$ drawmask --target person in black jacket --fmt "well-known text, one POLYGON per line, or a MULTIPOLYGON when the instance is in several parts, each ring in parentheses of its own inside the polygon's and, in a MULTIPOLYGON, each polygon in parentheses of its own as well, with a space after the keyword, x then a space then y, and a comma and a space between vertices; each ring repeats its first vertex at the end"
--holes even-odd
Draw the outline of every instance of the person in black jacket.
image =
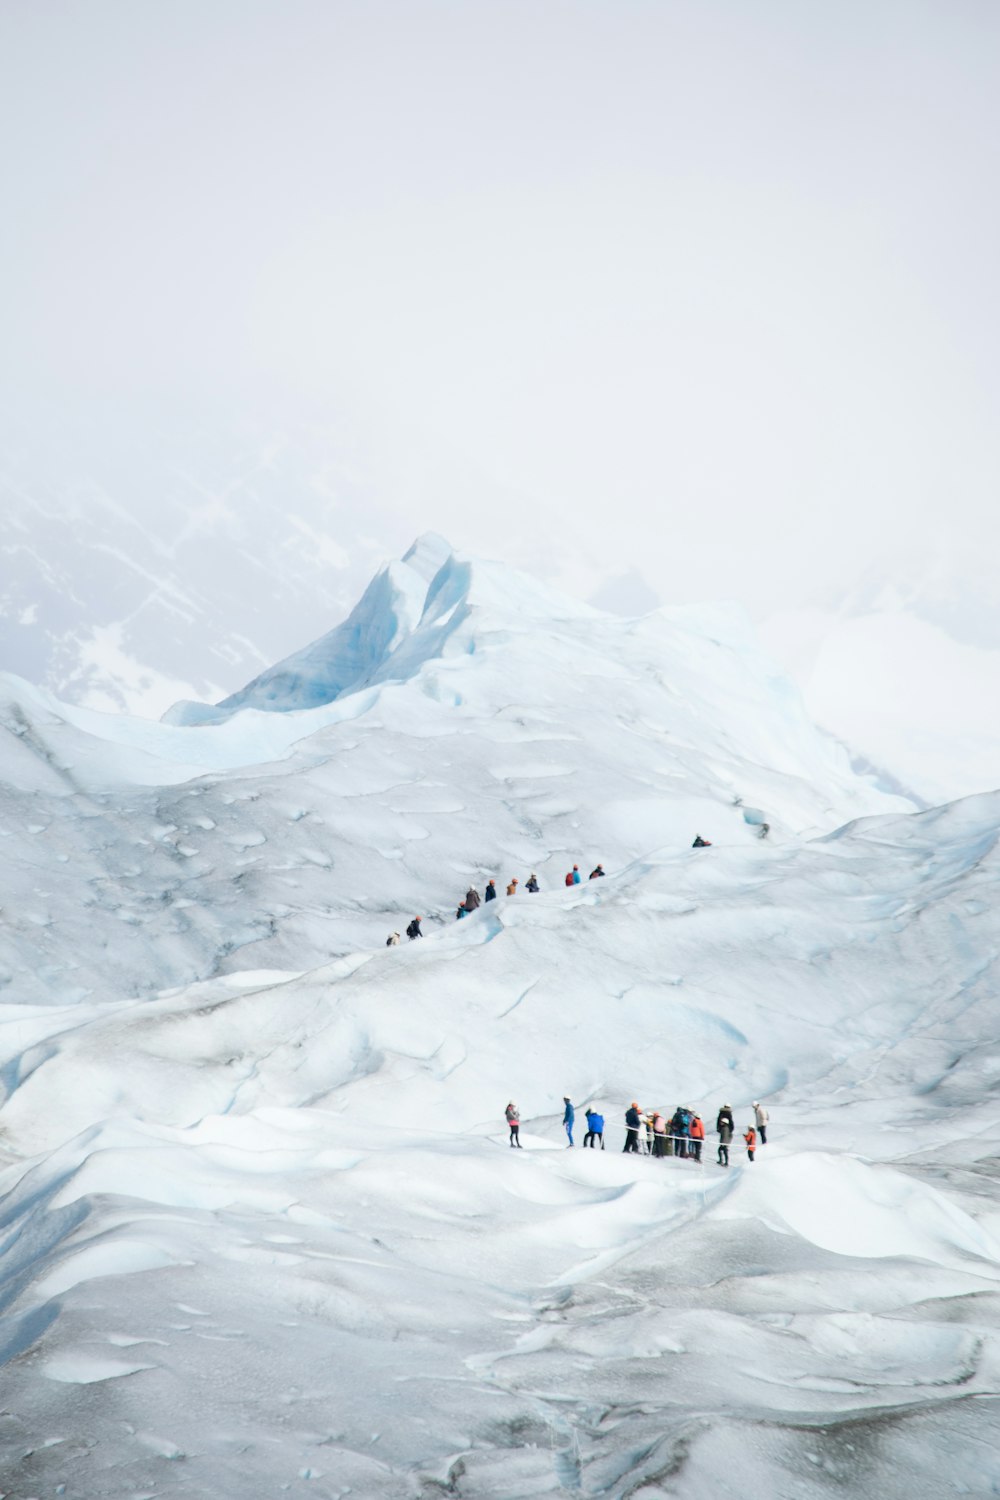
POLYGON ((530 876, 526 886, 527 891, 531 893, 537 893, 540 889, 540 887, 536 876, 533 872, 530 876))
POLYGON ((704 840, 700 834, 698 834, 693 842, 692 847, 697 848, 711 847, 712 846, 710 841, 704 840))
POLYGON ((415 916, 406 928, 406 932, 408 939, 412 940, 423 937, 420 924, 422 920, 421 916, 415 916))
POLYGON ((623 1151, 639 1154, 639 1145, 638 1134, 641 1123, 641 1116, 637 1102, 633 1101, 625 1114, 626 1132, 626 1139, 623 1151))
POLYGON ((487 903, 496 899, 497 891, 496 893, 495 880, 491 877, 485 888, 484 898, 487 903))
POLYGON ((606 875, 600 862, 590 874, 589 879, 593 880, 595 878, 602 878, 606 875))

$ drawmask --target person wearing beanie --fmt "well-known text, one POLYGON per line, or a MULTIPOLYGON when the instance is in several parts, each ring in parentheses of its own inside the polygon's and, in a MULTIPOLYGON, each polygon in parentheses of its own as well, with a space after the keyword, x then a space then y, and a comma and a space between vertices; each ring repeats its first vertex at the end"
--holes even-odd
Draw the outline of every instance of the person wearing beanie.
POLYGON ((718 1164, 727 1167, 729 1166, 729 1146, 732 1140, 734 1131, 734 1119, 729 1104, 723 1104, 718 1114, 717 1121, 717 1132, 719 1139, 717 1158, 718 1164))
POLYGON ((689 1130, 690 1140, 690 1151, 695 1161, 700 1162, 703 1142, 705 1134, 703 1122, 697 1113, 692 1112, 691 1121, 689 1130))
POLYGON ((568 1139, 568 1148, 573 1148, 573 1129, 575 1118, 575 1112, 574 1107, 570 1100, 569 1096, 564 1096, 564 1110, 563 1123, 568 1139))

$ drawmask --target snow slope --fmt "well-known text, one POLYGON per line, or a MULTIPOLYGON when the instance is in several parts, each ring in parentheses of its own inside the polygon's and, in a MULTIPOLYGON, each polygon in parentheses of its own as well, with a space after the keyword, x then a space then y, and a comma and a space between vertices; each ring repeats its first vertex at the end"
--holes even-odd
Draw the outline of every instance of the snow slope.
POLYGON ((283 671, 280 690, 331 698, 310 709, 245 708, 200 728, 85 721, 15 684, 5 711, 5 970, 0 1022, 0 1263, 5 1392, 0 1471, 12 1495, 145 1496, 640 1497, 913 1497, 996 1493, 1000 1306, 996 1007, 1000 794, 912 815, 854 778, 731 617, 664 614, 625 623, 525 594, 518 578, 447 558, 369 662, 367 685, 337 688, 337 650, 312 657, 323 694, 283 671), (492 857, 540 870, 543 893, 501 900, 395 950, 382 945, 397 912, 449 906, 492 857), (700 1108, 710 1132, 706 1164, 623 1155, 622 1113, 632 1097, 646 1106, 700 1108), (752 1167, 735 1147, 729 1172, 715 1165, 710 1123, 726 1099, 743 1128, 755 1097, 772 1110, 771 1138, 752 1167), (608 1150, 567 1152, 560 1125, 563 1094, 604 1106, 608 1150), (565 889, 562 870, 603 855, 609 878, 565 889), (520 1102, 524 1151, 508 1149, 502 1107, 520 1102), (773 838, 759 841, 737 796, 771 814, 773 838), (693 825, 717 841, 710 851, 688 848, 693 825), (148 781, 156 762, 177 772, 170 785, 148 781))
POLYGON ((698 831, 717 844, 754 842, 763 815, 777 841, 905 803, 876 792, 851 772, 845 755, 812 728, 793 689, 758 650, 737 611, 661 611, 625 622, 559 597, 512 571, 457 558, 432 537, 375 581, 356 611, 372 628, 336 631, 239 695, 250 707, 182 712, 178 717, 219 720, 184 728, 68 707, 16 679, 6 679, 0 702, 6 787, 0 787, 0 908, 0 987, 35 1003, 139 995, 232 967, 300 969, 381 941, 415 914, 450 920, 470 881, 537 874, 551 888, 576 859, 616 868, 660 845, 687 846, 698 831), (361 667, 357 640, 371 653, 361 667))

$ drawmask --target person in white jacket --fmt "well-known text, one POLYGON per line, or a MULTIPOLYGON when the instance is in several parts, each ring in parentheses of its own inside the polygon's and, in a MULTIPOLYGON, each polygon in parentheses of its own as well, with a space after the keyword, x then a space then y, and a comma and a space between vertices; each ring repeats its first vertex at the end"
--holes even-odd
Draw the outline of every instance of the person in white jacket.
POLYGON ((767 1143, 766 1131, 769 1120, 769 1114, 766 1108, 757 1101, 753 1101, 753 1105, 756 1127, 758 1132, 760 1144, 762 1145, 767 1143))

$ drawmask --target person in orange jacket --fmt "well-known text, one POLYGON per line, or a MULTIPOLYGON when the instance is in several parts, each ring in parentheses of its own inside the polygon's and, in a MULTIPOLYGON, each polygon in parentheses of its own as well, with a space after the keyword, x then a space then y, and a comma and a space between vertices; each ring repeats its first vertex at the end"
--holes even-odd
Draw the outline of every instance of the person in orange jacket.
POLYGON ((752 1163, 754 1160, 756 1141, 756 1132, 753 1126, 748 1126, 744 1134, 749 1161, 752 1163))
POLYGON ((689 1129, 690 1151, 696 1161, 701 1162, 702 1143, 705 1137, 704 1125, 699 1115, 695 1113, 692 1117, 689 1129))

